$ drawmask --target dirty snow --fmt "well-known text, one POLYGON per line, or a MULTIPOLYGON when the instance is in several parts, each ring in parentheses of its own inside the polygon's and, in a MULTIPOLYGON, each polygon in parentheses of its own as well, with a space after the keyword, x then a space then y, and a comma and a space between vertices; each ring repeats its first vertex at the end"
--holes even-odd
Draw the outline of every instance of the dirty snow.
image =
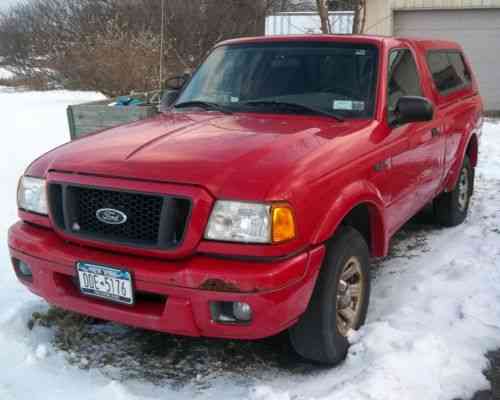
MULTIPOLYGON (((406 229, 393 246, 391 258, 377 261, 368 321, 364 328, 351 337, 353 343, 346 362, 337 368, 327 369, 308 368, 306 372, 273 366, 259 365, 259 373, 219 368, 209 379, 197 373, 180 385, 154 384, 146 378, 123 379, 118 366, 114 375, 92 364, 92 355, 79 348, 79 365, 68 362, 68 354, 55 344, 56 328, 35 327, 31 332, 27 326, 33 312, 45 312, 47 306, 17 283, 10 267, 6 243, 6 228, 16 220, 15 190, 18 177, 33 158, 69 138, 65 117, 65 107, 69 104, 99 99, 99 94, 70 92, 14 93, 0 90, 0 114, 2 141, 0 164, 1 193, 0 270, 0 400, 69 400, 115 399, 119 400, 166 399, 218 399, 281 400, 364 399, 405 400, 470 398, 475 391, 489 387, 481 371, 488 365, 484 353, 500 346, 500 193, 500 123, 489 121, 485 126, 475 195, 470 216, 464 226, 443 230, 426 226, 406 229), (199 385, 199 379, 206 380, 205 385, 199 385)), ((120 328, 114 326, 99 333, 106 336, 108 341, 99 348, 99 352, 116 351, 113 342, 119 343, 120 328)), ((189 349, 189 338, 179 344, 189 349)), ((134 368, 141 368, 141 362, 135 362, 134 368)))

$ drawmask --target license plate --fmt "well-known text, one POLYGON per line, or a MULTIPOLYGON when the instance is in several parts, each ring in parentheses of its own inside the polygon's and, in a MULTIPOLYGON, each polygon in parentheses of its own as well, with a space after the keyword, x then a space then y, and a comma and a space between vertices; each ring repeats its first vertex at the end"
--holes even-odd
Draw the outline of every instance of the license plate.
POLYGON ((127 270, 105 266, 90 264, 92 263, 78 262, 77 269, 79 280, 80 289, 83 294, 90 296, 106 299, 111 301, 130 305, 134 304, 134 295, 131 274, 127 270))

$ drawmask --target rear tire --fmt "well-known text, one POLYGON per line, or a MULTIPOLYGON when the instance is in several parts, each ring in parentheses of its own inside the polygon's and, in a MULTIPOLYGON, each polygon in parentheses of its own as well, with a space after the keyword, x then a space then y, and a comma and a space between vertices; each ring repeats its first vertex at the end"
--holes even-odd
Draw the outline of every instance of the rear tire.
POLYGON ((346 356, 349 344, 346 336, 350 329, 356 330, 365 322, 370 293, 370 278, 369 249, 364 239, 360 233, 351 227, 341 227, 333 239, 329 242, 326 256, 311 299, 307 309, 296 325, 291 328, 289 332, 292 345, 296 352, 303 357, 316 362, 333 365, 340 363, 346 356))
POLYGON ((446 227, 453 227, 462 224, 467 216, 471 198, 473 193, 475 172, 471 165, 469 158, 466 156, 460 171, 460 175, 455 187, 452 192, 443 193, 434 200, 434 207, 435 217, 438 223, 446 227))

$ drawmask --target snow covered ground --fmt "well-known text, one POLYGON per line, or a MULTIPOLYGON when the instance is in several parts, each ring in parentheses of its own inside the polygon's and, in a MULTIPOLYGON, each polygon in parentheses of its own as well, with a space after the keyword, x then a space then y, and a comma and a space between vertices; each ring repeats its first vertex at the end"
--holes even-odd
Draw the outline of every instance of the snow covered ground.
POLYGON ((5 69, 0 67, 0 79, 9 79, 13 77, 14 75, 13 73, 5 69))
MULTIPOLYGON (((192 375, 180 385, 154 385, 147 379, 120 380, 120 371, 111 374, 98 368, 83 369, 68 362, 68 355, 53 345, 55 330, 38 327, 30 331, 27 324, 33 312, 46 310, 47 306, 17 283, 9 263, 6 242, 6 229, 16 218, 15 194, 17 179, 31 160, 45 151, 69 139, 64 108, 69 104, 99 99, 99 95, 90 93, 60 92, 35 93, 31 92, 15 93, 0 88, 0 114, 2 141, 0 152, 0 202, 2 209, 0 222, 0 400, 82 400, 113 399, 122 400, 157 399, 206 399, 293 400, 362 399, 405 400, 470 398, 476 390, 487 388, 488 384, 481 371, 488 365, 484 353, 500 347, 500 199, 500 123, 490 120, 485 126, 475 195, 470 216, 463 226, 447 230, 431 229, 427 225, 408 228, 393 245, 392 257, 377 262, 368 321, 361 331, 352 336, 353 345, 345 363, 334 369, 308 369, 304 372, 260 364, 257 372, 215 368, 217 361, 212 357, 207 367, 219 371, 207 378, 192 375)), ((113 328, 106 334, 109 340, 98 348, 99 352, 114 351, 113 341, 119 343, 119 329, 113 328)), ((135 362, 136 369, 147 363, 135 362)))

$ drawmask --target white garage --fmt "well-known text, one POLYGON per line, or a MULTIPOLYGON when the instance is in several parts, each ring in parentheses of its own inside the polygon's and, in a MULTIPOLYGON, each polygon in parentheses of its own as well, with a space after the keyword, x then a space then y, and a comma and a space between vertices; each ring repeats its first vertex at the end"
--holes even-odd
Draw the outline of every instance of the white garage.
POLYGON ((463 47, 472 64, 479 81, 481 92, 485 101, 485 108, 490 111, 500 111, 500 9, 476 9, 472 10, 431 10, 409 11, 394 11, 394 34, 398 36, 409 36, 426 37, 440 39, 448 39, 459 42, 463 47))

